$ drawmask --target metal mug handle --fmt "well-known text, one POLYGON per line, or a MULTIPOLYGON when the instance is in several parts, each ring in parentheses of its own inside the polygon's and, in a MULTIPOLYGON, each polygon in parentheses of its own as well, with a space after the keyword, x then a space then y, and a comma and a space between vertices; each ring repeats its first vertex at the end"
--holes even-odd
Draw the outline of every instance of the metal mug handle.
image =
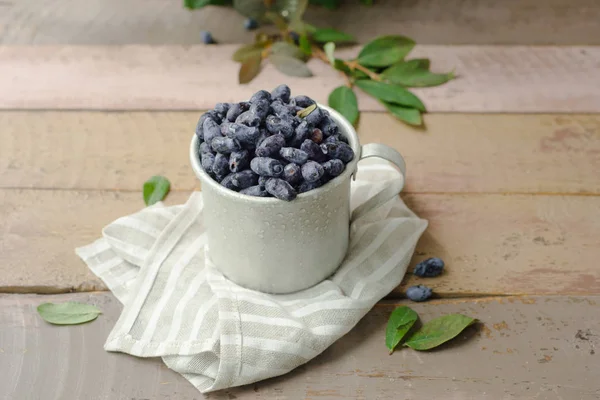
POLYGON ((372 157, 378 157, 388 161, 395 165, 398 169, 402 176, 402 180, 395 180, 374 196, 355 209, 352 214, 351 221, 358 219, 365 213, 382 205, 398 195, 403 189, 406 178, 406 165, 403 157, 398 151, 386 145, 377 143, 370 143, 365 145, 361 146, 361 151, 360 160, 372 157))

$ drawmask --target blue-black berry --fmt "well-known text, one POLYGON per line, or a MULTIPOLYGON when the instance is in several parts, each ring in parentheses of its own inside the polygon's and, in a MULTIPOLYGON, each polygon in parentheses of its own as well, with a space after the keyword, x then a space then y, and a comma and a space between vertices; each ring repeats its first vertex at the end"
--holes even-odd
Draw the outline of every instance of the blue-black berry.
POLYGON ((287 201, 291 201, 295 198, 297 194, 293 187, 289 183, 284 180, 276 178, 272 178, 266 181, 265 187, 266 191, 276 198, 287 201))
POLYGON ((260 129, 254 126, 247 126, 242 124, 234 123, 223 123, 222 126, 226 125, 227 127, 225 135, 234 139, 238 140, 240 143, 248 145, 249 144, 254 144, 260 135, 260 129))
POLYGON ((241 103, 236 103, 232 104, 227 112, 226 117, 227 120, 231 122, 235 122, 236 120, 240 115, 241 114, 249 109, 250 105, 248 102, 239 102, 241 103))
POLYGON ((301 121, 295 130, 293 137, 288 141, 290 146, 298 148, 302 145, 303 141, 307 139, 311 133, 311 128, 307 121, 301 121))
POLYGON ((221 119, 225 118, 230 106, 230 103, 217 103, 214 109, 214 111, 218 113, 221 119))
POLYGON ((264 186, 256 185, 255 186, 251 186, 240 191, 240 193, 247 195, 258 197, 268 197, 269 193, 265 190, 264 186))
POLYGON ((258 23, 255 19, 251 18, 249 18, 244 21, 244 28, 247 30, 254 30, 258 28, 258 23))
POLYGON ((308 160, 308 154, 302 150, 296 148, 290 147, 282 147, 279 152, 280 157, 292 163, 300 165, 305 164, 308 160))
POLYGON ((250 111, 256 115, 262 120, 264 120, 267 116, 269 112, 270 106, 270 102, 264 99, 263 99, 261 100, 257 100, 251 104, 249 111, 250 111))
POLYGON ((315 182, 319 180, 324 174, 324 170, 322 166, 318 163, 314 161, 308 161, 302 166, 301 171, 303 178, 308 182, 315 182))
POLYGON ((418 285, 416 286, 412 286, 408 288, 406 292, 406 296, 411 300, 417 302, 421 302, 429 299, 432 295, 432 291, 430 288, 423 285, 418 285))
POLYGON ((205 118, 203 125, 203 133, 204 141, 208 143, 212 143, 212 140, 217 137, 221 137, 221 130, 219 124, 212 118, 205 118))
POLYGON ((280 161, 272 158, 264 157, 256 157, 251 160, 250 167, 255 173, 261 176, 278 177, 283 173, 283 166, 280 161))
POLYGON ((235 172, 232 178, 232 182, 236 187, 240 189, 244 189, 258 184, 258 175, 251 170, 247 169, 236 173, 235 172))
POLYGON ((229 158, 225 154, 221 153, 217 153, 212 167, 212 171, 217 181, 220 181, 226 176, 230 173, 229 164, 229 158))
POLYGON ((213 38, 211 33, 207 31, 201 31, 200 33, 201 39, 204 44, 214 44, 215 42, 213 38))
POLYGON ((339 129, 337 125, 333 119, 328 115, 324 115, 320 123, 320 128, 325 136, 328 137, 332 135, 336 135, 339 133, 339 129))
POLYGON ((308 97, 309 96, 300 95, 291 99, 291 104, 302 108, 305 108, 313 104, 315 104, 315 101, 308 97))
POLYGON ((235 174, 236 173, 231 173, 225 177, 225 178, 219 183, 226 188, 232 190, 237 191, 240 189, 232 183, 234 182, 232 181, 235 174))
POLYGON ((280 99, 273 101, 270 105, 270 110, 271 114, 274 114, 280 117, 283 115, 288 115, 292 116, 294 114, 294 110, 288 105, 283 103, 280 99))
POLYGON ((264 187, 266 183, 267 180, 271 178, 270 177, 264 176, 259 176, 258 183, 258 185, 264 187))
POLYGON ((243 150, 237 151, 232 152, 229 157, 227 166, 229 171, 234 172, 238 172, 249 168, 250 160, 250 152, 244 149, 243 150))
POLYGON ((249 101, 251 103, 255 102, 258 100, 265 100, 269 102, 270 104, 271 100, 271 95, 268 91, 264 90, 261 90, 252 95, 252 96, 249 101))
POLYGON ((286 140, 291 138, 294 134, 293 120, 290 116, 283 115, 279 117, 274 115, 271 115, 266 118, 265 124, 267 129, 270 133, 275 134, 279 133, 283 135, 286 140))
POLYGON ((304 118, 310 125, 314 126, 318 126, 321 122, 323 115, 321 108, 317 107, 304 118))
POLYGON ((301 145, 300 149, 307 153, 310 159, 319 162, 323 162, 327 160, 327 158, 323 151, 321 147, 310 139, 306 139, 301 145))
POLYGON ((323 153, 328 155, 331 159, 339 159, 345 163, 350 162, 354 157, 354 152, 350 146, 345 143, 341 142, 336 142, 332 143, 324 143, 320 146, 323 153))
POLYGON ((285 103, 289 103, 290 99, 291 92, 290 88, 287 85, 283 84, 278 86, 271 92, 271 99, 274 100, 278 99, 285 103))
POLYGON ((429 258, 418 263, 414 270, 414 275, 421 277, 435 277, 440 275, 443 271, 445 263, 439 258, 429 258))
POLYGON ((207 173, 212 174, 213 172, 213 166, 215 159, 215 154, 208 152, 201 154, 201 163, 202 167, 207 173))
POLYGON ((276 134, 266 138, 257 146, 256 151, 256 155, 259 157, 269 157, 278 156, 280 150, 285 144, 285 137, 281 134, 276 134))
POLYGON ((303 178, 301 172, 301 168, 298 164, 290 163, 285 166, 282 178, 292 185, 295 185, 301 182, 303 178))
POLYGON ((211 145, 212 149, 216 152, 228 154, 232 152, 240 150, 240 145, 238 141, 229 137, 218 136, 211 140, 211 145))
POLYGON ((249 110, 243 112, 237 117, 235 121, 236 123, 245 125, 250 126, 259 126, 261 123, 261 119, 254 113, 249 110))
POLYGON ((345 168, 345 163, 338 159, 332 159, 322 164, 324 170, 327 175, 331 177, 335 177, 340 175, 344 170, 345 168))

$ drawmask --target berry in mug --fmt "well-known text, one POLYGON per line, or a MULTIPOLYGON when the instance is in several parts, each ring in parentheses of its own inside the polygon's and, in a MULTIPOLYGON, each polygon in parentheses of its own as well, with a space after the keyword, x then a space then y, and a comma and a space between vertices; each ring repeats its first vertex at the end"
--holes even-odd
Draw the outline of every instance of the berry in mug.
POLYGON ((286 201, 292 201, 298 194, 308 192, 324 185, 345 170, 347 164, 356 156, 336 123, 326 110, 316 107, 315 100, 303 95, 292 96, 288 85, 280 85, 270 92, 265 90, 258 91, 247 101, 236 103, 219 103, 212 109, 201 116, 195 129, 200 144, 198 152, 202 168, 216 181, 226 188, 249 196, 274 197, 286 201))

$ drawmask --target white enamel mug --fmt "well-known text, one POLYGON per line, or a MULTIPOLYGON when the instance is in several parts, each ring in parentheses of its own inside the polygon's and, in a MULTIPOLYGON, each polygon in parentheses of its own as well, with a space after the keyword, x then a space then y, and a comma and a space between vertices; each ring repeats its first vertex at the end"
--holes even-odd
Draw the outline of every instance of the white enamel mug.
MULTIPOLYGON (((319 105, 323 109, 327 110, 339 126, 340 133, 346 137, 355 153, 355 158, 348 163, 343 173, 323 186, 298 195, 295 200, 288 202, 273 198, 264 198, 245 195, 224 188, 202 169, 199 157, 199 142, 194 134, 190 148, 190 157, 193 170, 201 182, 204 204, 203 217, 207 235, 209 257, 216 267, 229 279, 243 287, 269 293, 290 293, 313 286, 333 274, 344 258, 348 247, 351 217, 350 208, 350 182, 360 160, 375 156, 389 161, 396 165, 405 178, 405 163, 400 153, 386 145, 372 143, 361 146, 355 129, 336 111, 328 107, 319 105)), ((362 211, 374 208, 399 194, 404 183, 404 178, 389 186, 354 211, 352 218, 356 218, 362 211)))

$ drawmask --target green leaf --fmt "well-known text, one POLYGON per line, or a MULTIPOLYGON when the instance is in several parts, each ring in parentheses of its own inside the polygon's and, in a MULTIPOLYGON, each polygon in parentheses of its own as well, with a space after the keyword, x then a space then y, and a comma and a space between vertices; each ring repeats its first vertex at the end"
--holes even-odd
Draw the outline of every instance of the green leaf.
POLYGON ((324 45, 324 51, 328 58, 331 65, 335 67, 335 59, 334 55, 335 49, 335 43, 331 42, 329 42, 324 45))
POLYGON ((310 56, 312 53, 311 45, 306 34, 302 34, 299 39, 299 46, 302 51, 307 55, 310 56))
POLYGON ((453 72, 446 74, 439 74, 430 72, 427 69, 419 68, 416 63, 403 62, 393 65, 381 73, 382 79, 397 84, 410 87, 423 87, 440 85, 456 77, 453 72))
POLYGON ((358 118, 359 113, 356 95, 355 94, 352 89, 346 86, 339 86, 330 93, 328 100, 329 106, 338 111, 352 124, 354 124, 358 118))
POLYGON ((343 60, 339 59, 335 59, 334 64, 334 68, 338 70, 343 72, 348 75, 352 74, 352 72, 350 68, 345 64, 343 60))
POLYGON ((153 176, 143 184, 143 197, 146 205, 149 206, 163 200, 169 192, 170 188, 170 183, 168 179, 162 176, 153 176))
POLYGON ((287 42, 281 41, 274 43, 271 47, 271 54, 282 55, 287 56, 303 60, 305 56, 305 54, 299 47, 287 42))
POLYGON ((243 62, 250 58, 260 54, 264 48, 264 46, 256 44, 249 44, 242 46, 236 50, 232 57, 233 60, 239 62, 243 62))
POLYGON ((409 38, 401 36, 383 36, 375 39, 365 45, 359 54, 358 61, 362 66, 385 67, 401 61, 413 48, 416 42, 409 38))
POLYGON ((355 40, 353 36, 343 32, 330 28, 325 28, 323 29, 318 29, 312 33, 312 38, 317 42, 323 43, 326 42, 334 42, 339 43, 350 42, 354 42, 355 40))
POLYGON ((382 101, 382 104, 387 108, 390 113, 400 120, 408 124, 415 126, 422 126, 422 121, 421 112, 415 108, 405 107, 385 102, 382 101))
POLYGON ((248 58, 241 64, 240 69, 238 75, 238 80, 240 84, 244 84, 248 83, 257 76, 260 71, 260 68, 262 60, 262 55, 258 54, 248 58))
POLYGON ((314 111, 317 107, 317 105, 315 104, 311 104, 311 105, 297 112, 297 116, 301 118, 304 118, 314 111))
POLYGON ((96 307, 92 305, 75 302, 68 302, 59 304, 49 303, 43 303, 37 307, 37 311, 44 320, 50 323, 58 325, 72 325, 79 324, 91 321, 97 318, 102 312, 96 307))
POLYGON ((425 324, 415 333, 411 337, 404 345, 410 347, 415 350, 428 350, 438 346, 452 339, 462 332, 467 327, 476 322, 477 320, 461 314, 450 314, 435 319, 425 324))
POLYGON ((257 20, 261 20, 267 11, 267 8, 264 0, 233 0, 233 8, 241 14, 247 17, 252 18, 257 20))
POLYGON ((272 11, 269 11, 264 14, 264 18, 268 21, 274 24, 279 30, 284 31, 287 29, 287 22, 285 18, 280 14, 276 12, 272 11))
POLYGON ((232 1, 230 0, 184 0, 184 6, 189 9, 193 10, 194 9, 199 9, 204 7, 208 5, 223 6, 230 5, 232 1))
POLYGON ((269 59, 278 70, 283 73, 290 76, 304 77, 308 77, 312 76, 312 72, 310 70, 302 61, 292 57, 286 55, 270 54, 269 59))
POLYGON ((332 10, 337 8, 340 4, 341 0, 310 0, 310 4, 311 4, 324 7, 332 10))
POLYGON ((419 98, 404 88, 397 85, 374 81, 365 79, 356 80, 355 84, 365 92, 383 101, 401 105, 403 106, 415 108, 421 111, 425 111, 425 107, 419 98))
POLYGON ((390 355, 402 339, 412 327, 418 319, 418 316, 416 312, 408 307, 404 306, 396 308, 391 314, 386 329, 386 346, 390 351, 390 355))

